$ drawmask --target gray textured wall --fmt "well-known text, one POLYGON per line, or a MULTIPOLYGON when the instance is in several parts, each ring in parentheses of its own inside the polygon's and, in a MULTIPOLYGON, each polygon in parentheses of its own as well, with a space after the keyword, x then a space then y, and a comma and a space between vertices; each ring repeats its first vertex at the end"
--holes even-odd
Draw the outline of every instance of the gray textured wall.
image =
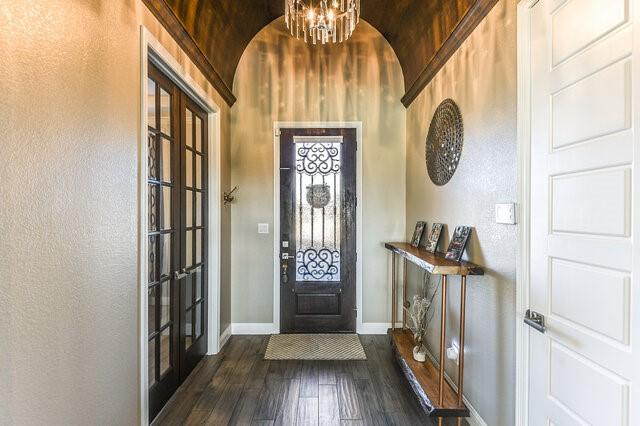
MULTIPOLYGON (((516 226, 495 224, 494 204, 516 201, 516 1, 501 0, 410 107, 407 116, 407 236, 411 235, 415 221, 441 222, 449 225, 444 240, 445 248, 456 225, 470 225, 475 228, 467 252, 467 258, 486 267, 485 277, 470 277, 468 281, 466 344, 465 394, 488 425, 514 425, 515 337, 514 318, 515 312, 516 226), (438 187, 431 183, 425 168, 425 140, 433 113, 440 102, 450 96, 461 108, 465 129, 464 148, 457 172, 446 186, 438 187)), ((459 279, 451 279, 449 289, 447 342, 458 339, 459 279)), ((439 340, 439 303, 428 332, 429 347, 437 357, 439 340)), ((420 273, 412 268, 410 276, 413 294, 420 280, 420 273)), ((447 371, 455 380, 457 370, 455 364, 447 360, 447 371)))
POLYGON ((401 69, 393 51, 384 38, 366 22, 360 23, 350 42, 332 47, 309 46, 285 33, 282 18, 263 29, 248 46, 241 60, 235 78, 234 91, 239 99, 232 109, 232 183, 239 186, 238 201, 232 206, 232 314, 234 323, 271 323, 273 310, 273 235, 257 235, 257 223, 269 223, 273 230, 273 121, 363 121, 362 153, 363 157, 363 254, 363 319, 367 322, 384 322, 390 319, 388 301, 388 256, 381 244, 385 240, 402 238, 405 230, 405 128, 406 112, 400 101, 404 89, 401 69))
MULTIPOLYGON (((0 284, 0 424, 86 425, 91 424, 133 425, 139 423, 139 340, 137 264, 138 154, 140 123, 140 24, 145 24, 192 77, 222 106, 223 187, 229 187, 229 109, 139 0, 62 0, 55 2, 0 1, 0 91, 0 159, 0 284)), ((224 236, 228 239, 229 215, 224 213, 224 236)), ((223 267, 228 278, 228 248, 223 267)))

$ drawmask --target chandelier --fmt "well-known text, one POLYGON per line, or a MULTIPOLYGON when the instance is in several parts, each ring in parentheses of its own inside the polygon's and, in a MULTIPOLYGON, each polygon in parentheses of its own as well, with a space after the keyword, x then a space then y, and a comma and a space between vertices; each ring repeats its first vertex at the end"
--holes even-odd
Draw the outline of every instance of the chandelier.
POLYGON ((314 0, 285 0, 285 22, 292 35, 298 39, 303 38, 305 42, 315 44, 319 42, 323 44, 330 42, 336 43, 345 41, 350 38, 360 17, 360 0, 318 0, 314 6, 314 0))

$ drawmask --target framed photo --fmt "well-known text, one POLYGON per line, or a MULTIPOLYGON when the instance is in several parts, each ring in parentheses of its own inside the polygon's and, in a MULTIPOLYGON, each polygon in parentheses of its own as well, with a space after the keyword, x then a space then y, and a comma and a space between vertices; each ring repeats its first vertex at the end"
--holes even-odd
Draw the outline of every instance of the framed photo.
POLYGON ((472 227, 466 226, 457 226, 455 230, 445 256, 448 259, 458 261, 461 259, 463 254, 471 232, 472 227))
POLYGON ((416 224, 413 236, 411 240, 411 246, 417 248, 420 244, 426 225, 426 222, 422 221, 418 221, 416 224))
POLYGON ((434 223, 432 226, 431 232, 429 233, 428 238, 424 246, 425 250, 435 254, 438 245, 443 227, 443 224, 439 223, 434 223))

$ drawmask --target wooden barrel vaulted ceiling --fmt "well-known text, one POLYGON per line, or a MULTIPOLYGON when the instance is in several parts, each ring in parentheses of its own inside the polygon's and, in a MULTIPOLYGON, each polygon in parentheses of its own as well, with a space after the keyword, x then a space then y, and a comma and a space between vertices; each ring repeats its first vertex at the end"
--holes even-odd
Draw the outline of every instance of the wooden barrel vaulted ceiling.
MULTIPOLYGON (((396 53, 403 71, 406 93, 402 100, 405 106, 409 105, 498 0, 362 0, 361 17, 377 29, 388 41, 396 53)), ((247 45, 261 29, 284 13, 284 0, 144 0, 147 5, 176 39, 230 105, 236 101, 231 90, 236 68, 247 45)))

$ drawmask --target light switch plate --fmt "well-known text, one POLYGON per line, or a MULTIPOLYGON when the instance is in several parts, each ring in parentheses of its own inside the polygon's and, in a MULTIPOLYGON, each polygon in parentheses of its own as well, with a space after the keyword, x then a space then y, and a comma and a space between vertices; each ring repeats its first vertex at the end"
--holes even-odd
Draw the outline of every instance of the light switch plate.
POLYGON ((495 207, 496 223, 501 224, 516 224, 516 207, 515 203, 505 203, 501 204, 496 204, 495 207))
POLYGON ((259 223, 258 226, 258 233, 261 234, 269 234, 269 224, 267 223, 259 223))

